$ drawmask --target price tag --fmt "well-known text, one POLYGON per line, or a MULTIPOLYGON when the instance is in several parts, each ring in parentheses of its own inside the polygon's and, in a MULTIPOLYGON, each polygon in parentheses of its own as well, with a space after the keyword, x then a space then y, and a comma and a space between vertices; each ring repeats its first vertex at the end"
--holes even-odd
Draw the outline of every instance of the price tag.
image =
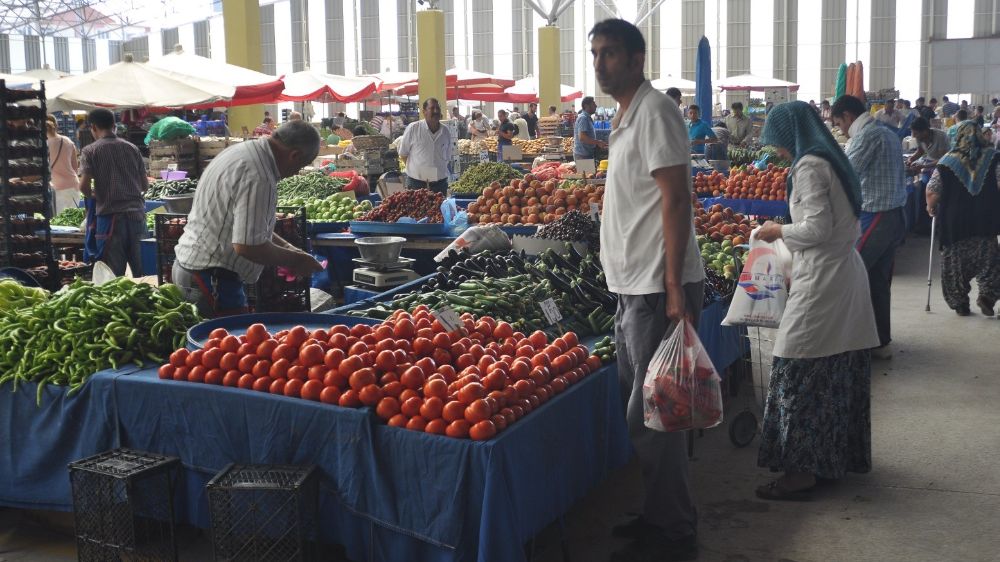
POLYGON ((178 163, 170 163, 168 164, 167 165, 167 170, 170 171, 177 171, 178 167, 178 163))
POLYGON ((433 316, 440 322, 447 332, 451 332, 463 327, 464 324, 458 314, 452 309, 446 306, 440 309, 432 311, 433 316))
POLYGON ((552 298, 549 298, 539 303, 543 313, 550 325, 558 323, 563 318, 556 304, 552 298))
POLYGON ((595 222, 599 222, 599 204, 592 202, 589 203, 590 219, 595 222))

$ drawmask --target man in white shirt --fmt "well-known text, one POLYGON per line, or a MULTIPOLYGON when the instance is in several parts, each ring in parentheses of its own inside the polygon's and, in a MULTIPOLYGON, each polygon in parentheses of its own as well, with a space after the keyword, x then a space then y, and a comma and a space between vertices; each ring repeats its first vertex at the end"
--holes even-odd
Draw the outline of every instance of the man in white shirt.
POLYGON ((298 120, 285 123, 270 136, 238 143, 220 153, 201 176, 184 232, 175 248, 176 258, 172 272, 172 281, 180 287, 188 300, 197 304, 203 315, 210 317, 246 312, 247 301, 243 285, 255 283, 265 266, 283 266, 298 276, 309 276, 323 268, 311 255, 296 248, 274 233, 278 180, 295 175, 318 155, 320 141, 318 131, 308 123, 298 120))
POLYGON ((428 98, 423 104, 424 120, 414 122, 407 126, 397 152, 406 165, 407 185, 409 189, 426 188, 446 196, 448 185, 448 163, 452 157, 453 145, 450 131, 441 125, 442 114, 438 99, 428 98))
POLYGON ((874 116, 876 120, 894 127, 899 128, 899 127, 905 117, 902 111, 897 111, 895 107, 895 100, 889 99, 886 103, 884 108, 877 111, 874 116))
POLYGON ((688 132, 677 104, 665 94, 655 90, 643 74, 646 46, 639 29, 624 20, 610 19, 597 23, 590 34, 595 73, 601 89, 616 100, 620 108, 612 124, 608 173, 601 230, 601 258, 609 289, 619 295, 615 324, 619 377, 626 406, 626 420, 642 469, 645 498, 641 516, 612 530, 615 536, 634 539, 626 548, 612 555, 612 560, 694 560, 697 556, 697 516, 690 490, 685 432, 658 432, 644 426, 642 388, 646 371, 661 341, 678 323, 686 319, 697 325, 703 300, 704 272, 694 233, 688 132))

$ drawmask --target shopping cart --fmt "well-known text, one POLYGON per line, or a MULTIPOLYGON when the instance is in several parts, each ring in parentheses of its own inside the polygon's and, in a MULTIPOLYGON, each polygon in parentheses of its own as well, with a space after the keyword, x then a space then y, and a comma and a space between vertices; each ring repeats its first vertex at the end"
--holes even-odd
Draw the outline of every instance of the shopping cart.
POLYGON ((770 377, 773 349, 776 330, 771 328, 747 327, 745 333, 749 351, 732 369, 729 388, 731 397, 742 396, 743 409, 730 419, 728 431, 731 442, 737 447, 744 447, 750 444, 760 431, 770 377))

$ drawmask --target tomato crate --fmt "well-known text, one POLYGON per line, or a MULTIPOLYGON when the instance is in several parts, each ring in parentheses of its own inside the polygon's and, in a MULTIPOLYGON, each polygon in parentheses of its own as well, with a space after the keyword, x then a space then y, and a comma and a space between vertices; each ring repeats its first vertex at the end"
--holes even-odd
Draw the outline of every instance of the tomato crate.
POLYGON ((276 207, 276 217, 274 229, 275 233, 294 246, 304 250, 308 250, 308 227, 307 216, 305 207, 283 206, 276 207))
POLYGON ((301 278, 289 281, 279 275, 276 267, 266 267, 256 283, 245 286, 249 309, 253 312, 309 312, 311 308, 310 290, 311 278, 301 278))
POLYGON ((172 266, 175 259, 175 248, 185 228, 187 220, 187 215, 167 213, 157 213, 154 218, 154 232, 156 240, 157 254, 157 275, 159 284, 171 282, 172 278, 172 266))
POLYGON ((73 462, 69 466, 73 500, 78 559, 82 562, 116 560, 177 561, 177 554, 173 500, 174 486, 180 464, 179 458, 127 449, 116 449, 73 462))
POLYGON ((214 477, 206 486, 208 496, 214 558, 218 561, 301 561, 316 560, 319 472, 315 466, 245 465, 231 464, 214 477))

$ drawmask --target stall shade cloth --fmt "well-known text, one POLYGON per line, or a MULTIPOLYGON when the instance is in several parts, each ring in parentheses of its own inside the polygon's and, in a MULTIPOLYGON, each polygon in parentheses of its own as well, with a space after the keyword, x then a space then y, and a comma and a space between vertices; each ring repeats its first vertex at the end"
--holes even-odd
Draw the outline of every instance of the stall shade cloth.
POLYGON ((284 87, 282 80, 277 77, 234 65, 186 52, 178 46, 173 52, 157 59, 151 60, 148 64, 153 67, 184 75, 192 76, 199 79, 225 84, 236 88, 232 99, 222 105, 244 105, 274 102, 284 87))
POLYGON ((388 71, 386 72, 363 76, 361 78, 369 78, 375 80, 378 84, 378 91, 383 92, 396 90, 402 86, 418 81, 418 74, 415 72, 404 72, 388 71))
POLYGON ((215 81, 177 73, 152 66, 146 63, 135 62, 128 59, 83 75, 46 83, 47 102, 50 110, 92 109, 98 107, 117 109, 184 107, 207 103, 216 103, 231 100, 236 90, 234 86, 215 81))
POLYGON ((660 91, 664 91, 672 87, 678 88, 682 93, 689 94, 694 94, 696 91, 696 82, 677 77, 668 76, 650 81, 653 88, 660 91))
POLYGON ((70 74, 53 69, 46 65, 44 68, 29 70, 25 72, 19 73, 16 76, 24 78, 28 78, 34 81, 42 80, 47 81, 59 80, 70 76, 70 74))
MULTIPOLYGON (((517 103, 538 103, 539 99, 537 77, 527 77, 517 81, 513 86, 507 88, 501 93, 497 94, 491 93, 479 94, 473 101, 517 103)), ((571 86, 560 84, 560 101, 567 102, 583 97, 583 92, 571 86)), ((458 99, 468 99, 467 96, 475 96, 475 93, 462 93, 458 99)))
POLYGON ((696 55, 696 96, 695 94, 696 104, 700 106, 701 120, 711 126, 712 124, 712 112, 713 108, 712 97, 711 52, 709 41, 703 36, 699 42, 696 55))
MULTIPOLYGON (((486 73, 469 70, 450 69, 445 74, 448 99, 457 99, 461 95, 487 94, 492 93, 501 94, 505 89, 515 85, 515 81, 513 79, 494 76, 486 73)), ((415 81, 395 89, 396 95, 418 95, 419 83, 415 81)), ((464 99, 473 99, 466 96, 464 99)))
POLYGON ((762 91, 788 88, 789 91, 796 91, 800 88, 798 84, 774 78, 761 77, 750 74, 744 74, 720 79, 716 82, 716 86, 724 91, 762 91))
POLYGON ((0 73, 0 80, 4 81, 6 87, 12 89, 24 89, 33 87, 33 84, 37 85, 35 80, 27 77, 16 75, 12 75, 0 73))
POLYGON ((358 78, 329 74, 313 70, 307 70, 284 76, 285 87, 278 98, 285 101, 311 101, 347 103, 361 101, 378 91, 378 83, 373 77, 362 77, 358 78))

